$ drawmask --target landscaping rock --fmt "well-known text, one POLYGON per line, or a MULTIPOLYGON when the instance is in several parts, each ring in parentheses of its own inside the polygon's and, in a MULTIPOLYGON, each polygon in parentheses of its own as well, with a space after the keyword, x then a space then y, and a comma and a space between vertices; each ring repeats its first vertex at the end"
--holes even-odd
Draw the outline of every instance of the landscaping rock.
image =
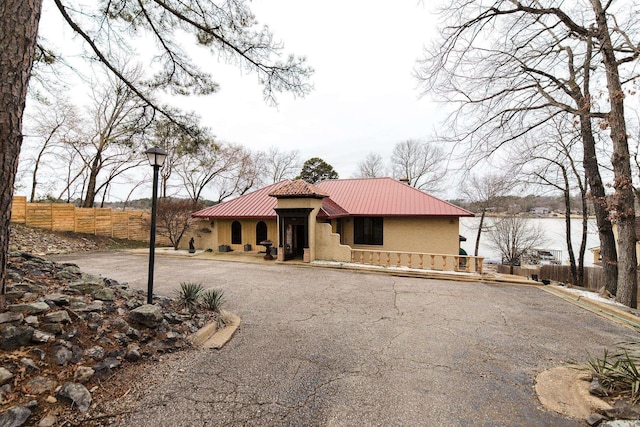
POLYGON ((0 349, 8 351, 16 349, 29 343, 34 333, 34 329, 29 326, 0 325, 0 349))
POLYGON ((114 301, 115 297, 114 293, 111 289, 105 288, 101 288, 92 293, 92 297, 97 300, 106 301, 114 301))
POLYGON ((84 353, 86 356, 91 358, 97 361, 102 360, 105 356, 105 349, 101 346, 93 346, 85 351, 84 353))
POLYGON ((36 395, 41 394, 52 391, 57 385, 56 381, 46 377, 41 376, 37 376, 29 380, 25 385, 25 390, 30 394, 36 395))
POLYGON ((52 356, 55 363, 60 366, 65 365, 70 362, 73 356, 72 351, 63 346, 59 346, 55 348, 52 356))
POLYGON ((4 313, 0 313, 0 324, 9 323, 18 323, 23 321, 24 317, 22 314, 23 313, 11 312, 6 312, 4 313))
POLYGON ((44 321, 48 323, 70 323, 71 320, 67 311, 65 310, 60 310, 58 311, 50 312, 44 315, 44 321))
POLYGON ((30 409, 24 406, 16 406, 18 407, 13 407, 4 413, 0 415, 0 426, 5 427, 18 427, 24 425, 31 414, 32 413, 30 409))
POLYGON ((47 343, 52 341, 55 340, 55 335, 50 333, 38 330, 34 330, 33 334, 31 338, 31 341, 35 343, 47 343))
POLYGON ((74 375, 74 379, 76 382, 83 383, 83 384, 89 381, 94 375, 95 371, 93 368, 85 366, 79 366, 76 370, 75 374, 74 375))
POLYGON ((107 357, 102 361, 96 364, 93 369, 95 370, 94 376, 98 377, 98 378, 106 376, 111 373, 111 370, 116 368, 122 365, 120 361, 114 357, 107 357))
POLYGON ((601 383, 597 377, 594 377, 591 382, 589 388, 589 393, 595 396, 601 397, 605 397, 609 395, 608 394, 607 390, 603 387, 601 383))
POLYGON ((52 414, 47 415, 41 419, 37 426, 40 427, 53 427, 57 425, 58 421, 56 416, 52 414))
POLYGON ((161 308, 158 306, 149 304, 145 304, 133 310, 129 314, 129 318, 134 322, 146 326, 150 328, 155 328, 159 326, 163 320, 163 316, 161 308))
POLYGON ((8 383, 13 379, 14 375, 8 370, 3 367, 0 367, 0 386, 1 386, 8 383))
POLYGON ((70 400, 75 404, 80 412, 86 412, 91 404, 92 398, 90 393, 84 385, 78 383, 66 382, 55 395, 59 398, 62 398, 70 400))
POLYGON ((605 415, 611 419, 624 420, 636 420, 640 419, 640 411, 629 402, 625 400, 619 400, 614 403, 614 407, 609 409, 605 410, 605 415))
MULTIPOLYGON (((175 302, 166 298, 154 298, 155 305, 145 305, 146 293, 128 288, 126 284, 82 274, 77 267, 69 267, 20 253, 10 255, 7 294, 15 294, 15 300, 11 300, 12 310, 0 311, 0 402, 29 409, 26 399, 33 395, 47 408, 37 412, 41 422, 64 425, 65 410, 51 406, 58 401, 51 393, 58 387, 58 397, 69 399, 80 408, 88 408, 95 396, 88 392, 100 382, 107 382, 121 363, 131 363, 163 353, 171 352, 190 345, 186 338, 190 331, 208 321, 203 315, 179 314, 175 302), (29 275, 29 271, 45 275, 35 278, 29 275), (56 418, 50 419, 44 416, 47 412, 56 418), (28 260, 27 271, 21 268, 28 260), (64 383, 73 385, 58 386, 64 383), (86 292, 95 289, 93 293, 86 292)), ((38 420, 21 421, 31 425, 37 425, 38 420)), ((107 388, 100 387, 101 396, 107 388)), ((7 411, 7 406, 2 406, 0 410, 7 411)))
POLYGON ((53 294, 48 294, 44 296, 44 300, 49 303, 51 303, 58 306, 64 306, 69 305, 70 298, 69 296, 64 294, 55 293, 53 294))
POLYGON ((40 369, 32 359, 28 358, 22 358, 20 361, 22 365, 26 368, 27 372, 32 372, 37 371, 40 369))
POLYGON ((8 306, 9 310, 13 312, 18 312, 30 314, 38 314, 47 311, 51 308, 47 303, 42 301, 27 303, 16 304, 12 304, 8 306))

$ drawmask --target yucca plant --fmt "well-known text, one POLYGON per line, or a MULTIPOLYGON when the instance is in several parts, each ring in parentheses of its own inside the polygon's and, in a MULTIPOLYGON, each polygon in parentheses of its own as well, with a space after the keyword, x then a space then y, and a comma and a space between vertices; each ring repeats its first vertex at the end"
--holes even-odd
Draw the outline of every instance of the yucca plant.
POLYGON ((204 291, 202 295, 202 302, 205 307, 214 312, 219 313, 226 300, 224 296, 223 290, 209 289, 204 291))
POLYGON ((177 299, 179 304, 184 308, 192 312, 196 307, 198 303, 199 298, 204 288, 201 284, 193 282, 182 282, 180 285, 180 289, 177 293, 177 299))
POLYGON ((602 358, 595 358, 589 357, 588 364, 589 368, 594 376, 598 378, 603 386, 613 395, 625 396, 630 398, 636 404, 640 399, 640 373, 638 369, 639 362, 638 355, 638 347, 640 343, 631 343, 627 342, 619 345, 617 351, 610 355, 606 349, 602 358))

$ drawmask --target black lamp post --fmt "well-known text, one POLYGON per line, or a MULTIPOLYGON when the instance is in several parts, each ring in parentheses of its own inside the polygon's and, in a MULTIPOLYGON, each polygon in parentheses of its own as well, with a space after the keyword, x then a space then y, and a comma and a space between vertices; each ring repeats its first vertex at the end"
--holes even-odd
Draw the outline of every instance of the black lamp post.
POLYGON ((157 147, 153 147, 146 151, 150 164, 153 168, 153 179, 152 204, 150 238, 149 270, 148 275, 148 284, 147 303, 152 305, 153 290, 154 268, 155 245, 156 227, 157 190, 158 186, 158 172, 160 167, 162 167, 167 156, 167 152, 157 147))

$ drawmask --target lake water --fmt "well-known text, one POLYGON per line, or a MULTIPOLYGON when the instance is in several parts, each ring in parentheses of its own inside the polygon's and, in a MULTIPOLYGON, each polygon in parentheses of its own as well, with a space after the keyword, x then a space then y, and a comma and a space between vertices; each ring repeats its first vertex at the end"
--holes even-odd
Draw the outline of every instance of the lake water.
MULTIPOLYGON (((563 264, 568 264, 569 260, 565 235, 565 222, 564 217, 550 217, 548 218, 527 218, 526 221, 541 228, 544 233, 545 243, 540 245, 540 249, 557 250, 562 250, 562 260, 563 264)), ((468 239, 466 242, 461 242, 461 246, 469 255, 473 255, 475 250, 475 243, 480 217, 468 218, 463 218, 460 218, 460 234, 468 239)), ((588 249, 599 246, 600 245, 595 219, 590 219, 588 225, 587 244, 587 250, 585 254, 585 266, 591 266, 593 259, 592 253, 588 249)), ((494 260, 500 260, 501 256, 499 252, 492 247, 486 231, 483 231, 480 242, 479 251, 479 256, 483 256, 494 260)), ((572 218, 572 233, 571 237, 576 257, 576 262, 582 236, 582 224, 580 218, 572 218)), ((494 222, 495 218, 487 217, 484 222, 491 224, 494 222)))

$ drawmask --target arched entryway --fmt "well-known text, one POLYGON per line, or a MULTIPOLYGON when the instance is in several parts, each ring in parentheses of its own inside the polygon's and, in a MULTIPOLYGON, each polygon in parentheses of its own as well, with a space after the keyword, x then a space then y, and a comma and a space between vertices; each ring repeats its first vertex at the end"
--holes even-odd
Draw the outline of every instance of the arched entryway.
POLYGON ((289 209, 275 208, 279 218, 279 240, 280 246, 278 250, 284 254, 284 260, 288 260, 296 258, 302 258, 304 253, 304 249, 309 247, 309 236, 308 223, 309 213, 313 210, 306 208, 289 209))
POLYGON ((256 245, 260 245, 260 242, 267 240, 267 226, 265 222, 263 221, 259 221, 256 225, 256 245))

